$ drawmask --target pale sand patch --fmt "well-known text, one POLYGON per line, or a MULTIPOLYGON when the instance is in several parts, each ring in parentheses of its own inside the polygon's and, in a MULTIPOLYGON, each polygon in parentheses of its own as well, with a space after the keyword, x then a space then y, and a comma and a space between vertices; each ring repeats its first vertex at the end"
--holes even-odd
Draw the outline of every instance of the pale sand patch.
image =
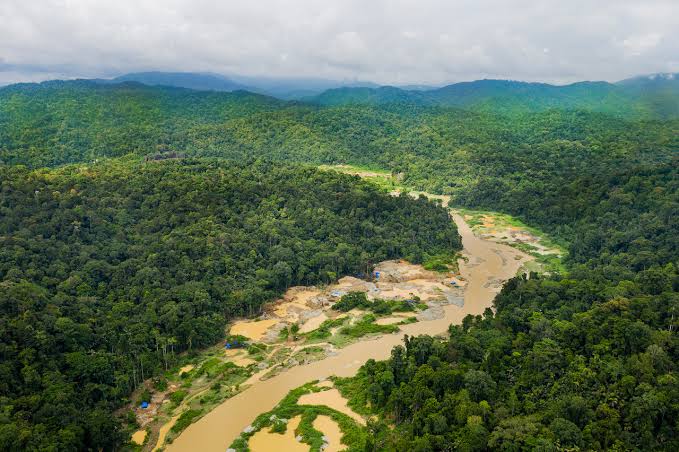
POLYGON ((145 430, 138 430, 133 434, 131 439, 133 443, 140 445, 142 445, 143 444, 145 440, 147 435, 147 431, 145 430))
POLYGON ((310 448, 308 444, 296 441, 295 430, 298 427, 302 417, 298 415, 288 421, 286 432, 284 434, 272 433, 270 429, 266 431, 262 430, 259 431, 249 439, 249 449, 253 452, 269 452, 273 451, 308 452, 310 448))
POLYGON ((319 315, 311 318, 306 321, 300 328, 299 333, 307 333, 316 329, 320 327, 323 322, 329 318, 327 316, 324 312, 319 315))
POLYGON ((406 261, 401 260, 399 261, 386 261, 379 263, 374 270, 380 272, 379 282, 403 282, 415 279, 436 279, 438 275, 434 272, 425 270, 421 265, 412 264, 406 261))
POLYGON ((318 415, 313 422, 313 427, 322 433, 327 439, 327 446, 324 450, 324 452, 338 452, 344 449, 341 443, 342 432, 337 423, 333 419, 328 416, 322 415, 318 415))
POLYGON ((333 382, 330 380, 324 380, 320 382, 315 385, 319 387, 323 387, 332 388, 333 386, 333 382))
POLYGON ((324 391, 306 394, 302 395, 298 401, 298 405, 323 405, 347 415, 363 426, 366 424, 365 420, 348 406, 346 401, 337 389, 330 389, 324 391))
POLYGON ((450 279, 449 277, 449 282, 455 282, 457 287, 464 287, 467 283, 467 282, 455 277, 451 277, 450 279))
POLYGON ((265 319, 267 320, 251 321, 238 321, 230 328, 230 334, 235 335, 241 335, 253 340, 261 340, 268 329, 278 323, 279 319, 265 319))
POLYGON ((153 449, 155 451, 159 450, 165 443, 165 439, 170 430, 174 425, 179 418, 179 415, 177 415, 172 417, 169 421, 162 426, 159 431, 159 436, 156 445, 153 449))
POLYGON ((396 283, 380 284, 381 290, 377 293, 373 294, 374 298, 379 298, 388 300, 393 299, 407 300, 418 296, 422 300, 430 300, 442 298, 451 288, 446 285, 446 282, 440 278, 435 280, 425 279, 414 279, 401 283, 396 283))
POLYGON ((354 324, 361 319, 366 315, 367 311, 356 308, 355 308, 347 312, 350 317, 349 324, 353 325, 354 324))
POLYGON ((396 312, 391 315, 404 318, 407 318, 416 317, 418 313, 414 312, 396 312))
POLYGON ((281 318, 285 318, 292 317, 297 318, 299 314, 299 311, 305 311, 311 309, 307 306, 294 302, 284 302, 278 305, 274 311, 275 315, 281 318))
POLYGON ((179 373, 180 375, 183 373, 187 373, 194 369, 196 367, 193 365, 188 365, 181 367, 179 373))
POLYGON ((483 225, 484 228, 491 228, 495 227, 495 219, 492 217, 487 215, 483 215, 482 217, 483 225))
POLYGON ((243 349, 225 349, 224 352, 228 358, 230 362, 232 362, 238 366, 243 367, 247 367, 247 366, 256 362, 252 359, 247 356, 247 352, 243 349))
POLYGON ((376 324, 381 325, 390 325, 402 322, 405 319, 402 317, 387 317, 385 318, 380 318, 375 321, 376 324))
POLYGON ((317 288, 309 288, 302 286, 296 286, 287 290, 283 298, 283 301, 275 306, 274 313, 281 318, 292 317, 298 318, 300 311, 306 311, 310 309, 309 303, 315 298, 321 295, 322 291, 317 288))
POLYGON ((367 292, 376 287, 374 283, 350 276, 348 276, 340 279, 334 284, 328 287, 328 292, 331 294, 336 291, 343 292, 367 292))

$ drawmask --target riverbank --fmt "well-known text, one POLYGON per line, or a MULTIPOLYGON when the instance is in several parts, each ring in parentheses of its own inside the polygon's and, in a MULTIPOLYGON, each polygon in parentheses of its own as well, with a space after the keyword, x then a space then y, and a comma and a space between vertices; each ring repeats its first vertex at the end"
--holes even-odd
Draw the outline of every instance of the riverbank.
POLYGON ((295 367, 266 380, 252 381, 250 386, 226 401, 195 423, 191 425, 167 447, 168 451, 214 450, 223 451, 260 414, 269 411, 290 391, 310 381, 325 379, 328 375, 351 376, 368 359, 384 359, 388 357, 393 347, 401 343, 404 335, 437 334, 445 333, 451 323, 459 324, 467 314, 478 315, 492 306, 492 300, 499 291, 503 282, 514 276, 522 265, 533 257, 512 247, 477 237, 461 216, 453 215, 463 242, 463 258, 459 262, 460 277, 466 282, 463 305, 448 304, 442 307, 442 317, 401 326, 399 333, 379 336, 369 341, 362 341, 351 344, 324 359, 295 367))
POLYGON ((154 391, 148 408, 134 407, 138 421, 149 434, 143 450, 154 450, 172 441, 182 430, 229 397, 257 382, 272 378, 297 366, 302 366, 325 359, 338 353, 340 349, 358 341, 377 341, 381 335, 398 333, 402 325, 443 317, 443 306, 450 304, 462 305, 465 282, 457 270, 457 264, 438 271, 429 271, 420 266, 400 260, 381 262, 375 266, 375 274, 362 279, 354 276, 343 277, 335 283, 324 287, 292 287, 278 300, 265 306, 263 314, 259 318, 238 320, 230 325, 227 336, 243 338, 236 348, 218 346, 203 354, 168 378, 171 387, 164 391, 154 391), (240 377, 224 388, 219 373, 223 368, 240 377), (181 404, 177 406, 176 396, 183 393, 181 404))

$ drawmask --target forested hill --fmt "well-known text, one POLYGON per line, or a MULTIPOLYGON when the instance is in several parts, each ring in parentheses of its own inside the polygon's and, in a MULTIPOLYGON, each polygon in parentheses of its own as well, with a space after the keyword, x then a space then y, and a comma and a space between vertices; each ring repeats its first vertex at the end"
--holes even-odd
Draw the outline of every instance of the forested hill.
POLYGON ((525 192, 523 198, 510 201, 494 191, 473 193, 469 203, 519 212, 554 232, 571 230, 570 270, 567 275, 519 277, 506 284, 495 301, 496 314, 489 310, 482 316, 468 316, 461 326, 451 326, 449 340, 420 337, 407 339, 404 347, 395 348, 388 362, 367 362, 357 377, 346 382, 355 407, 379 416, 379 421, 372 428, 374 449, 423 451, 440 450, 654 450, 673 451, 679 449, 679 378, 679 272, 679 161, 620 171, 610 167, 608 177, 597 181, 581 176, 562 187, 551 185, 549 197, 525 192))
POLYGON ((230 93, 203 91, 166 87, 151 87, 136 83, 103 84, 85 80, 13 85, 0 89, 0 159, 8 163, 26 163, 36 167, 93 160, 105 156, 117 156, 129 153, 146 154, 165 149, 170 142, 173 132, 185 132, 189 128, 209 124, 217 124, 259 112, 276 110, 287 103, 273 98, 244 91, 230 93))
POLYGON ((339 88, 330 90, 306 100, 324 106, 408 104, 426 106, 443 106, 505 114, 537 112, 553 109, 581 110, 605 113, 627 118, 644 119, 666 119, 679 117, 679 78, 659 78, 654 79, 640 78, 625 81, 615 84, 604 82, 581 82, 563 86, 503 80, 482 80, 458 83, 431 90, 405 90, 393 87, 367 88, 339 88))
MULTIPOLYGON (((407 105, 322 107, 286 102, 245 92, 223 93, 193 91, 179 88, 150 87, 138 84, 104 85, 83 81, 17 85, 0 89, 0 160, 10 164, 24 164, 35 167, 94 160, 101 157, 133 154, 144 156, 173 152, 191 156, 209 156, 239 159, 253 157, 316 163, 354 163, 379 166, 413 177, 423 168, 434 167, 455 175, 455 180, 437 181, 435 189, 440 192, 488 168, 482 161, 497 167, 502 159, 512 159, 516 152, 539 156, 558 149, 557 153, 584 167, 592 161, 606 162, 611 156, 622 159, 657 158, 679 147, 679 121, 637 121, 584 111, 553 110, 537 113, 502 115, 486 112, 470 112, 452 108, 407 105)), ((560 166, 560 159, 549 156, 548 164, 560 166)), ((528 156, 525 162, 528 166, 539 160, 528 156)))
MULTIPOLYGON (((415 261, 460 245, 445 212, 423 201, 389 197, 354 179, 286 164, 350 163, 389 170, 403 185, 449 195, 456 205, 509 212, 569 243, 567 274, 513 279, 496 300, 497 310, 450 329, 450 339, 415 338, 395 350, 389 362, 367 364, 350 385, 355 403, 379 416, 371 431, 377 450, 640 450, 678 450, 679 266, 679 120, 658 110, 649 116, 645 104, 671 113, 675 107, 672 79, 625 81, 625 92, 639 93, 629 115, 597 108, 627 99, 615 96, 588 105, 546 102, 539 92, 552 88, 538 86, 503 101, 449 91, 449 99, 476 99, 462 109, 411 101, 396 89, 381 89, 390 102, 328 106, 284 102, 244 92, 214 93, 128 84, 99 86, 90 82, 57 82, 0 89, 0 241, 1 310, 0 448, 43 447, 56 440, 64 448, 110 448, 119 441, 110 411, 129 392, 139 371, 162 364, 156 347, 176 342, 175 351, 210 343, 220 336, 225 317, 252 311, 288 284, 322 282, 388 256, 405 256, 415 261), (87 162, 56 169, 34 169, 73 162, 87 162), (129 154, 124 160, 98 160, 129 154), (193 160, 207 155, 220 161, 193 160)), ((607 87, 581 85, 577 90, 602 94, 607 87)))
POLYGON ((0 404, 0 450, 112 450, 123 440, 112 412, 141 380, 174 363, 177 352, 212 345, 223 337, 225 322, 235 316, 258 314, 262 305, 292 285, 309 285, 332 281, 343 275, 371 271, 371 265, 387 258, 406 258, 417 263, 431 255, 449 254, 460 248, 459 236, 446 211, 423 198, 391 197, 355 177, 294 167, 183 160, 145 163, 109 161, 93 165, 33 171, 20 167, 0 166, 0 404))

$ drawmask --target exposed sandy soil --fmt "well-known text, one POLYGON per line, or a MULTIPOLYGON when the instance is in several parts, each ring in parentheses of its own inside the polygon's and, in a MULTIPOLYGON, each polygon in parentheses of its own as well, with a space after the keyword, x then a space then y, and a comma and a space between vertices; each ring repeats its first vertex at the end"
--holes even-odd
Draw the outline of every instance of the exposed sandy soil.
MULTIPOLYGON (((531 257, 520 251, 502 244, 488 241, 476 236, 460 216, 454 216, 463 242, 466 259, 460 261, 460 275, 457 279, 466 283, 464 288, 449 288, 457 295, 443 296, 441 302, 428 302, 430 309, 419 314, 417 320, 428 320, 402 326, 398 334, 384 335, 355 343, 347 346, 321 360, 302 366, 295 366, 264 381, 252 376, 247 382, 252 384, 243 391, 227 400, 190 426, 167 447, 169 451, 213 450, 224 450, 246 425, 260 413, 268 411, 292 389, 312 380, 322 379, 329 375, 350 376, 368 359, 383 359, 388 358, 392 348, 402 343, 403 335, 436 334, 445 333, 451 323, 458 325, 467 314, 477 315, 492 306, 492 301, 502 282, 514 276, 522 264, 531 257), (464 303, 448 302, 448 298, 460 299, 464 295, 464 303)), ((320 393, 305 395, 299 403, 319 403, 338 410, 347 403, 334 388, 320 393), (335 391, 334 398, 325 392, 335 391)), ((331 300, 336 300, 340 295, 332 292, 346 289, 355 285, 364 285, 368 292, 371 283, 359 280, 342 278, 339 283, 324 290, 331 300)), ((409 279, 395 283, 412 284, 412 279, 428 279, 421 276, 422 269, 412 272, 405 268, 398 275, 409 279)), ((450 280, 448 276, 436 274, 443 283, 450 280)), ((381 280, 369 294, 380 290, 381 280)), ((390 266, 399 264, 390 263, 386 268, 385 277, 389 272, 390 266)), ((411 288, 397 287, 397 291, 411 288)))
POLYGON ((298 405, 323 405, 345 414, 355 420, 362 425, 366 425, 366 420, 356 413, 348 406, 346 401, 337 389, 332 388, 324 391, 305 394, 300 397, 298 401, 298 405))
POLYGON ((133 434, 131 439, 133 443, 140 445, 142 445, 147 435, 147 431, 145 430, 138 430, 133 434))
POLYGON ((183 373, 187 373, 194 369, 196 367, 193 365, 186 365, 181 368, 179 372, 180 376, 183 373))
POLYGON ((224 352, 228 359, 232 362, 238 366, 245 367, 256 362, 248 357, 247 352, 243 349, 225 349, 224 352))
POLYGON ((396 324, 401 322, 405 320, 405 318, 403 317, 386 317, 384 318, 380 318, 375 321, 376 324, 381 325, 387 325, 396 324))
POLYGON ((256 341, 261 340, 264 336, 269 328, 279 323, 280 319, 266 319, 255 321, 245 320, 234 323, 230 330, 230 334, 237 335, 241 335, 256 341))
MULTIPOLYGON (((461 304, 465 282, 457 275, 439 273, 425 270, 421 265, 417 265, 401 260, 380 262, 374 269, 380 273, 380 277, 373 281, 347 276, 324 288, 299 286, 290 288, 281 299, 267 307, 264 319, 244 320, 235 322, 230 330, 230 334, 241 334, 256 342, 277 343, 280 331, 295 323, 300 324, 300 333, 304 334, 315 330, 328 318, 338 318, 339 314, 329 308, 342 296, 350 292, 365 292, 369 300, 380 299, 396 299, 405 300, 418 298, 424 302, 436 302, 440 304, 461 304)), ((347 314, 352 317, 351 323, 355 323, 366 311, 352 310, 347 314)), ((243 365, 251 364, 247 360, 243 365)))
POLYGON ((327 445, 323 450, 326 452, 338 452, 345 449, 343 448, 341 442, 342 432, 337 423, 333 419, 328 416, 322 415, 318 415, 312 424, 314 428, 322 433, 327 445))
POLYGON ((310 332, 318 328, 324 321, 328 319, 328 317, 325 313, 321 312, 320 314, 310 318, 305 322, 303 324, 300 328, 300 333, 305 333, 310 332))
POLYGON ((153 450, 156 451, 160 449, 165 443, 165 439, 170 430, 174 425, 178 419, 179 419, 180 415, 175 415, 167 422, 160 427, 158 439, 155 446, 153 450))
POLYGON ((296 416, 288 421, 286 432, 282 434, 277 433, 273 433, 269 430, 260 430, 251 437, 248 444, 251 452, 273 452, 277 451, 284 452, 309 452, 309 445, 296 440, 294 431, 298 427, 301 420, 301 416, 296 416))
MULTIPOLYGON (((529 244, 533 252, 544 255, 561 255, 561 250, 554 248, 550 248, 543 245, 540 238, 524 228, 508 224, 502 217, 497 218, 492 215, 485 214, 480 216, 480 221, 483 223, 472 228, 484 239, 500 243, 515 244, 529 244)), ((465 215, 465 220, 470 220, 474 218, 474 215, 465 215)))

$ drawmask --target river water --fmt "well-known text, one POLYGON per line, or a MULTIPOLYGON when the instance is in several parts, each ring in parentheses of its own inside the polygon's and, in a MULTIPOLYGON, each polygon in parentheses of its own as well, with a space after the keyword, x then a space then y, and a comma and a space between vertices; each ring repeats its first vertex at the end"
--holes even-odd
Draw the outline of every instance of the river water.
POLYGON ((460 263, 460 272, 467 281, 464 297, 464 307, 449 305, 444 307, 444 316, 439 319, 400 326, 402 330, 397 334, 382 336, 376 339, 358 342, 338 350, 338 354, 310 364, 294 367, 266 381, 256 381, 246 390, 227 400, 188 428, 165 449, 172 452, 215 451, 224 452, 233 440, 260 414, 270 410, 291 390, 313 380, 322 379, 331 375, 345 377, 354 375, 358 368, 369 359, 383 360, 388 358, 393 347, 402 343, 404 335, 434 335, 446 332, 449 324, 459 324, 466 315, 482 314, 485 309, 492 306, 492 302, 499 289, 499 284, 514 276, 523 263, 532 258, 528 255, 508 246, 480 239, 474 235, 471 229, 460 216, 454 214, 453 218, 457 225, 468 261, 460 263))

